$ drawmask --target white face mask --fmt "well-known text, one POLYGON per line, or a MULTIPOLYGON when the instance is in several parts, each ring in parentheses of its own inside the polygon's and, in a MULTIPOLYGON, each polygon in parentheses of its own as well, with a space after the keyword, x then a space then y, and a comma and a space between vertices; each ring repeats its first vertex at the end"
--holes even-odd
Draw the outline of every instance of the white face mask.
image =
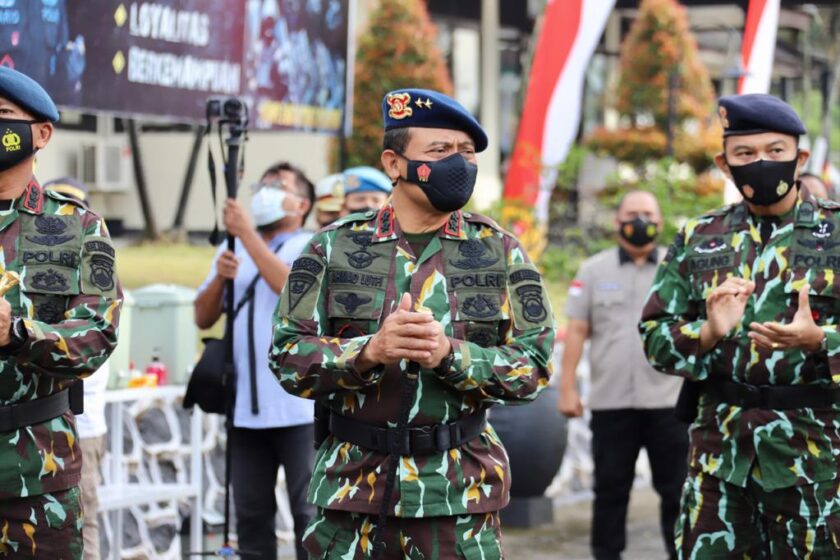
POLYGON ((252 195, 251 204, 251 213, 256 226, 259 227, 271 224, 284 218, 288 215, 283 206, 288 193, 280 189, 268 187, 263 187, 258 190, 252 195))

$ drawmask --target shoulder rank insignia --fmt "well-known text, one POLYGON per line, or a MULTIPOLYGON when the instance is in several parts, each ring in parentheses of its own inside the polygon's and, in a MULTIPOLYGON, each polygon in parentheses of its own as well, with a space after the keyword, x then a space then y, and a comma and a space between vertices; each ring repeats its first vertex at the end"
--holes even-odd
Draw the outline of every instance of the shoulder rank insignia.
POLYGON ((43 206, 43 200, 41 187, 35 181, 31 181, 23 195, 23 200, 22 204, 23 208, 32 213, 41 213, 43 206))
POLYGON ((392 216, 392 209, 390 206, 386 206, 380 210, 377 217, 376 226, 376 234, 377 238, 383 238, 391 236, 394 232, 394 228, 392 216))
POLYGON ((457 211, 450 214, 450 217, 444 228, 444 233, 451 236, 457 237, 461 237, 463 216, 461 211, 457 211))
POLYGON ((474 239, 468 239, 459 244, 458 249, 461 254, 462 258, 456 261, 449 261, 453 266, 463 269, 476 269, 489 267, 499 261, 499 258, 493 257, 486 257, 482 256, 487 252, 487 247, 482 240, 474 239))

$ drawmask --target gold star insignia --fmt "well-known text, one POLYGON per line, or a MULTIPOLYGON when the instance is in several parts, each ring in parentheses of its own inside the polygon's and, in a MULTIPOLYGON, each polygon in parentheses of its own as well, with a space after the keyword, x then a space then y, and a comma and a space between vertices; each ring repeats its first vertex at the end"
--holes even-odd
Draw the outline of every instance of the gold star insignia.
POLYGON ((427 109, 431 109, 432 105, 432 103, 430 99, 428 97, 425 102, 425 105, 427 109))
POLYGON ((423 107, 423 102, 421 98, 418 98, 415 102, 416 106, 422 109, 423 107))

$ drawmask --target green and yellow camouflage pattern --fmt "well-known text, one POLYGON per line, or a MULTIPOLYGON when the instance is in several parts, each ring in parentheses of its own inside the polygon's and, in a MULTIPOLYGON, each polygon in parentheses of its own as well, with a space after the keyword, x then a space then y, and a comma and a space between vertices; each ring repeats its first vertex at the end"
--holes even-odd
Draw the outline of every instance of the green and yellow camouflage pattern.
POLYGON ((766 491, 758 481, 751 477, 746 488, 731 484, 692 468, 683 489, 680 517, 675 529, 675 543, 681 559, 731 558, 736 559, 792 558, 801 559, 830 559, 840 557, 840 479, 836 479, 766 491))
MULTIPOLYGON (((378 426, 395 426, 400 405, 401 381, 408 364, 376 369, 363 375, 353 368, 357 356, 405 292, 410 292, 415 309, 429 311, 442 325, 453 346, 455 360, 449 374, 441 376, 422 369, 408 425, 419 426, 450 422, 495 405, 531 402, 548 383, 554 335, 554 317, 539 273, 517 241, 485 217, 456 211, 418 256, 404 237, 392 206, 375 213, 352 215, 316 235, 293 267, 277 308, 270 365, 285 389, 294 395, 317 400, 335 413, 378 426)), ((455 449, 423 457, 402 456, 390 515, 419 518, 495 512, 509 501, 510 478, 506 451, 490 425, 480 436, 455 449)), ((319 447, 308 499, 321 508, 372 514, 378 513, 388 467, 387 456, 330 437, 319 447)))
POLYGON ((80 488, 76 486, 65 490, 26 497, 0 499, 0 557, 5 558, 43 560, 83 560, 83 542, 82 533, 83 519, 80 488))
MULTIPOLYGON (((450 558, 501 560, 503 553, 501 545, 501 527, 498 512, 471 515, 440 517, 429 519, 406 518, 390 519, 385 528, 383 537, 384 545, 383 559, 426 560, 436 560, 450 558)), ((319 509, 318 515, 309 525, 303 539, 303 544, 311 558, 328 559, 367 560, 373 558, 373 540, 378 520, 376 516, 319 509)))
MULTIPOLYGON (((20 283, 5 294, 14 315, 23 317, 29 340, 16 354, 0 354, 0 405, 10 405, 48 396, 65 389, 69 384, 94 372, 105 362, 116 345, 118 320, 122 299, 116 276, 114 250, 103 219, 74 200, 59 194, 45 191, 33 180, 11 209, 0 214, 0 275, 10 270, 19 273, 20 283)), ((68 412, 47 422, 0 434, 0 499, 35 496, 67 489, 77 485, 80 479, 81 455, 72 413, 68 412)))
MULTIPOLYGON (((763 245, 758 220, 751 216, 744 202, 689 220, 672 245, 655 278, 640 324, 645 350, 652 365, 660 371, 694 380, 722 380, 754 385, 817 385, 831 388, 840 385, 840 334, 837 329, 840 305, 840 205, 811 198, 774 223, 767 243, 763 245), (815 321, 825 330, 828 352, 810 353, 799 350, 769 350, 757 347, 747 336, 750 323, 771 321, 789 323, 798 309, 798 291, 806 284, 810 284, 810 303, 815 321), (709 352, 699 354, 699 331, 705 317, 705 298, 730 275, 754 281, 756 286, 740 324, 709 352)), ((832 409, 767 410, 747 409, 713 402, 704 394, 690 432, 689 467, 743 489, 752 479, 766 492, 831 480, 837 477, 840 448, 840 402, 832 409)))

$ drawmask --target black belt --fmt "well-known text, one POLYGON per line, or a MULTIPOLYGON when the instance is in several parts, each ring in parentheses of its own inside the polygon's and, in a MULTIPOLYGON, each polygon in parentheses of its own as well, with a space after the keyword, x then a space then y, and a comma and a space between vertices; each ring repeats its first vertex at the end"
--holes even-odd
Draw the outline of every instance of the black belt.
POLYGON ((36 425, 60 416, 70 409, 70 389, 65 389, 50 396, 0 407, 0 432, 10 432, 26 426, 36 425))
POLYGON ((458 447, 480 435, 487 426, 486 413, 483 411, 450 423, 413 427, 406 430, 403 442, 398 442, 398 429, 375 426, 331 412, 329 422, 329 430, 336 438, 382 454, 390 454, 394 452, 402 456, 416 456, 440 453, 458 447))
POLYGON ((840 388, 830 388, 815 385, 777 386, 758 386, 746 384, 714 380, 703 383, 703 390, 714 399, 732 405, 747 409, 753 408, 773 410, 796 409, 802 408, 825 409, 831 408, 836 404, 840 404, 840 388))

